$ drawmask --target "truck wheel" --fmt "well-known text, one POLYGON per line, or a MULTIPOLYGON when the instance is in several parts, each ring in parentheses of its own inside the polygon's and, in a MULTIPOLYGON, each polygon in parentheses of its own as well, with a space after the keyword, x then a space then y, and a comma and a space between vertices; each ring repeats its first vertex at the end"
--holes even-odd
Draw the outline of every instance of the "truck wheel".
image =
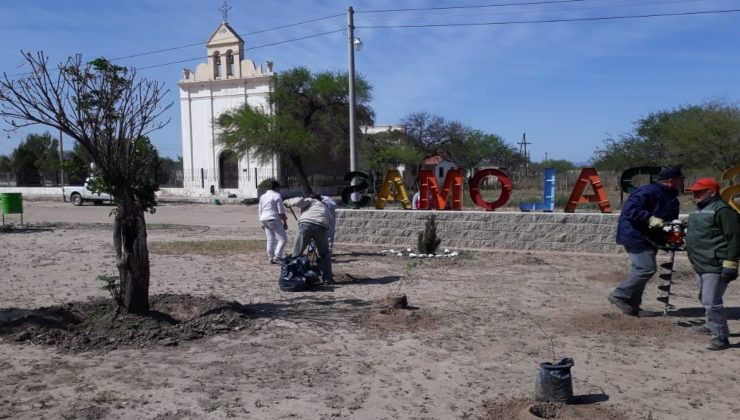
POLYGON ((81 206, 82 205, 84 200, 83 200, 81 195, 78 193, 73 193, 70 198, 71 201, 73 205, 77 206, 81 206))

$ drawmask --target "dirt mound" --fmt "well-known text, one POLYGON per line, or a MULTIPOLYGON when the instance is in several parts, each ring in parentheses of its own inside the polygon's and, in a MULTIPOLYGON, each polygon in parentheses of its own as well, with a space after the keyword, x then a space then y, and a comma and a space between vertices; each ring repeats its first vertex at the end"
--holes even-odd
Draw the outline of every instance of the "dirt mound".
POLYGON ((389 332, 395 332, 414 331, 434 328, 438 328, 443 321, 442 317, 436 314, 426 310, 411 307, 408 309, 377 307, 353 318, 353 322, 364 328, 389 332))
POLYGON ((543 402, 538 402, 526 399, 520 399, 511 401, 499 402, 488 402, 484 403, 484 413, 481 417, 482 420, 507 419, 516 420, 557 419, 582 420, 628 420, 627 416, 611 408, 600 405, 571 405, 543 402))
POLYGON ((195 340, 214 335, 239 330, 249 325, 249 312, 246 307, 236 302, 228 302, 212 297, 199 297, 177 294, 163 294, 150 297, 150 313, 146 316, 116 314, 114 303, 109 299, 97 299, 86 302, 75 302, 32 310, 15 310, 13 314, 6 313, 0 324, 0 336, 14 336, 15 342, 54 346, 65 351, 76 352, 96 350, 108 351, 116 348, 131 347, 176 346, 181 342, 195 340))

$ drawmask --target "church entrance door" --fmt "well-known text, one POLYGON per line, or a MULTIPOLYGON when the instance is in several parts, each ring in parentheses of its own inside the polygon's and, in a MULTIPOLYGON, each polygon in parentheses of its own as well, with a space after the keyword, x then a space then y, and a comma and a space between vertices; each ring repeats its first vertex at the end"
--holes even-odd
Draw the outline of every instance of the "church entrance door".
POLYGON ((227 150, 222 153, 219 159, 219 169, 220 189, 238 189, 239 176, 238 169, 238 161, 235 153, 227 150))

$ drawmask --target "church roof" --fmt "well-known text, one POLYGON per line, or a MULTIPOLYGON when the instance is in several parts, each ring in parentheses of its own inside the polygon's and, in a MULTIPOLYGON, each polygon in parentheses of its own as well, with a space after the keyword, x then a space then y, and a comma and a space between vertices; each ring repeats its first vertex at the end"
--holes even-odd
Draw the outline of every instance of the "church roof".
POLYGON ((239 35, 228 23, 224 21, 219 25, 215 31, 211 36, 205 45, 208 47, 216 46, 226 44, 243 44, 244 41, 239 35))

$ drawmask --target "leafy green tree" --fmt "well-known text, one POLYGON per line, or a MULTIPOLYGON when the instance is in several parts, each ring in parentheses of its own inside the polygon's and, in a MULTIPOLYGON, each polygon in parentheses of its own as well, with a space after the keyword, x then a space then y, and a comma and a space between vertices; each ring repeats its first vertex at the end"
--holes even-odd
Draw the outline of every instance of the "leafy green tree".
POLYGON ((175 181, 177 172, 183 170, 183 160, 181 156, 178 156, 177 159, 172 159, 168 157, 159 157, 156 163, 155 178, 157 184, 171 185, 175 181))
POLYGON ((166 93, 159 82, 136 78, 136 71, 114 65, 102 57, 85 64, 80 54, 69 58, 54 69, 49 67, 47 57, 41 52, 35 54, 24 52, 23 56, 29 71, 21 78, 12 79, 5 75, 0 80, 0 115, 14 128, 37 124, 54 128, 77 142, 90 156, 100 176, 100 188, 111 193, 116 203, 113 232, 113 241, 119 274, 122 303, 120 310, 124 313, 146 314, 149 310, 149 289, 150 269, 144 211, 154 211, 156 186, 151 180, 152 159, 157 156, 146 135, 168 123, 159 119, 172 103, 163 105, 162 100, 166 93))
POLYGON ((414 145, 418 149, 426 156, 438 153, 447 153, 449 144, 456 140, 460 142, 469 129, 456 121, 447 121, 444 117, 430 114, 426 112, 414 112, 403 118, 401 123, 406 129, 406 134, 414 145))
POLYGON ((593 163, 600 168, 619 170, 634 166, 661 165, 680 165, 687 169, 700 170, 711 169, 720 172, 740 161, 740 107, 715 101, 700 105, 688 105, 672 110, 653 113, 636 122, 632 133, 623 136, 617 140, 610 139, 605 142, 604 148, 597 150, 592 159, 593 163))
MULTIPOLYGON (((221 114, 217 120, 217 125, 221 132, 218 137, 218 142, 241 156, 249 154, 263 161, 268 161, 277 155, 288 159, 297 171, 304 192, 310 194, 312 190, 305 168, 307 161, 327 162, 332 160, 338 163, 338 158, 348 156, 348 77, 347 73, 323 72, 312 74, 306 67, 298 67, 274 76, 273 89, 268 98, 269 110, 246 104, 221 114)), ((359 139, 359 125, 372 125, 373 113, 369 105, 372 89, 362 77, 356 77, 355 82, 356 116, 356 131, 359 139)))
POLYGON ((64 166, 65 173, 68 180, 71 185, 82 185, 90 174, 92 159, 90 155, 79 143, 75 143, 71 152, 65 153, 64 166))
POLYGON ((0 172, 8 172, 12 171, 12 163, 9 157, 4 155, 0 155, 0 172))
POLYGON ((499 136, 492 134, 487 134, 481 131, 469 129, 460 136, 452 138, 447 145, 448 154, 452 157, 459 167, 466 170, 470 173, 483 163, 496 165, 502 167, 508 167, 514 160, 515 152, 513 148, 505 143, 499 136))
POLYGON ((426 112, 416 112, 408 115, 402 121, 411 143, 426 156, 439 153, 453 160, 461 168, 470 172, 481 165, 492 165, 511 168, 521 164, 521 159, 512 146, 507 145, 499 136, 470 128, 456 121, 448 121, 444 117, 432 115, 426 112))
POLYGON ((530 164, 530 169, 534 171, 541 171, 547 168, 554 168, 557 174, 562 174, 566 173, 572 170, 576 170, 579 168, 572 162, 567 160, 561 159, 548 159, 550 160, 530 164))
POLYGON ((394 130, 385 132, 370 134, 364 137, 361 144, 362 155, 364 160, 373 173, 384 173, 387 169, 394 168, 400 165, 414 166, 418 164, 423 157, 422 152, 413 145, 402 131, 394 130))
POLYGON ((58 149, 58 141, 47 132, 42 135, 36 134, 29 134, 14 150, 11 155, 10 160, 12 171, 16 174, 16 178, 19 184, 30 186, 33 185, 43 185, 45 179, 56 179, 57 177, 60 164, 58 149))

